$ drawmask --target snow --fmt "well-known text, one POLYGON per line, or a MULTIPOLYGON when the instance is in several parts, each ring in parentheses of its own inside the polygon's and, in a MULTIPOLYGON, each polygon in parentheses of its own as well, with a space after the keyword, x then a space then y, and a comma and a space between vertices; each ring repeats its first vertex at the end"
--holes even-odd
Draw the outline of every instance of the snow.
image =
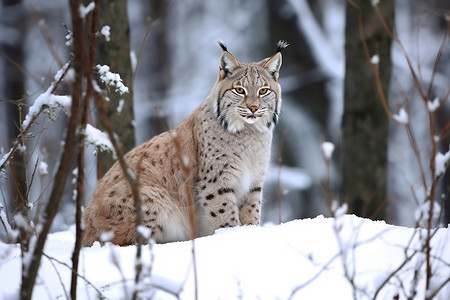
POLYGON ((121 113, 122 112, 124 107, 125 101, 124 99, 120 99, 116 110, 117 110, 118 113, 121 113))
POLYGON ((137 228, 137 230, 142 237, 147 240, 150 239, 151 234, 151 230, 150 228, 143 225, 139 225, 137 228))
POLYGON ((68 48, 69 47, 73 45, 73 33, 69 30, 68 29, 68 34, 65 36, 66 40, 65 44, 68 48))
POLYGON ((82 4, 81 3, 78 10, 79 12, 80 18, 84 19, 88 13, 89 14, 92 10, 93 11, 95 7, 95 3, 93 2, 92 2, 85 6, 82 4))
POLYGON ((436 98, 432 101, 428 101, 427 104, 427 108, 429 112, 433 112, 436 111, 437 107, 438 109, 440 105, 440 101, 439 98, 436 98))
POLYGON ((53 114, 56 108, 61 107, 69 115, 71 104, 71 96, 63 95, 55 95, 52 93, 58 83, 58 82, 62 80, 63 75, 69 66, 69 63, 66 63, 61 69, 57 71, 54 77, 54 81, 45 92, 39 95, 34 102, 30 107, 29 110, 22 123, 22 128, 27 129, 31 125, 31 121, 38 115, 41 109, 48 108, 49 110, 49 119, 56 119, 53 114))
POLYGON ((107 134, 96 128, 90 124, 87 124, 85 129, 84 131, 85 137, 85 141, 87 144, 91 144, 101 151, 112 151, 114 154, 114 148, 107 134))
POLYGON ((42 161, 40 161, 38 166, 39 174, 42 175, 47 175, 48 173, 48 164, 46 162, 42 161))
POLYGON ((450 149, 444 154, 438 152, 435 157, 435 176, 438 177, 445 173, 446 168, 450 161, 450 149))
POLYGON ((371 58, 371 63, 375 65, 378 65, 380 61, 380 59, 379 55, 373 55, 371 58))
POLYGON ((334 151, 335 147, 333 143, 329 142, 324 142, 321 144, 322 152, 324 156, 327 160, 330 160, 334 151))
POLYGON ((110 29, 111 29, 109 25, 104 25, 106 26, 103 26, 101 30, 101 34, 105 37, 106 41, 110 41, 110 29))
POLYGON ((345 203, 339 206, 338 202, 335 199, 332 203, 332 211, 333 211, 335 216, 338 222, 339 220, 339 219, 347 213, 348 209, 348 205, 345 203))
POLYGON ((409 117, 407 113, 404 108, 400 108, 399 113, 400 114, 395 114, 393 115, 393 119, 397 122, 403 125, 407 125, 409 122, 409 117))
POLYGON ((25 129, 29 127, 34 117, 36 117, 42 108, 49 108, 51 111, 61 106, 68 114, 70 110, 71 100, 71 96, 67 96, 55 95, 51 93, 53 86, 51 86, 47 91, 43 93, 35 100, 33 104, 29 109, 28 113, 25 118, 22 124, 22 128, 25 129))
MULTIPOLYGON (((447 299, 450 295, 450 282, 441 288, 450 275, 450 234, 448 228, 438 228, 431 241, 433 274, 430 291, 425 291, 425 256, 415 252, 423 246, 424 230, 389 225, 382 221, 373 221, 350 215, 341 215, 339 219, 340 229, 336 229, 336 219, 319 216, 313 219, 296 220, 281 225, 269 227, 246 226, 218 230, 215 235, 195 240, 198 299, 372 299, 377 292, 377 299, 392 299, 399 295, 399 299, 406 299, 412 293, 416 293, 415 299, 424 299, 425 293, 431 294, 441 289, 434 299, 447 299), (390 278, 390 275, 408 258, 408 262, 390 278)), ((79 299, 129 299, 134 287, 135 246, 121 247, 106 243, 103 247, 96 243, 90 248, 84 248, 81 252, 78 285, 79 299)), ((142 279, 137 288, 156 299, 180 299, 194 299, 195 287, 192 257, 193 241, 162 244, 151 244, 143 247, 141 261, 144 267, 142 279)), ((70 287, 70 268, 75 232, 73 226, 70 230, 49 235, 37 283, 34 289, 33 299, 51 299, 64 298, 70 287)), ((0 299, 8 299, 19 294, 21 262, 20 246, 0 243, 0 276, 2 283, 0 290, 0 299)))
POLYGON ((129 88, 124 85, 122 80, 119 74, 117 73, 110 72, 110 67, 107 65, 97 65, 96 67, 100 75, 100 78, 102 82, 103 82, 109 86, 115 88, 115 91, 120 93, 121 95, 129 92, 129 88))
MULTIPOLYGON (((428 223, 429 216, 430 210, 430 206, 431 204, 429 200, 426 200, 419 206, 418 207, 414 213, 415 220, 421 226, 426 227, 428 223)), ((433 208, 433 212, 432 219, 434 225, 439 219, 441 215, 441 208, 440 204, 436 201, 434 201, 433 208)))
POLYGON ((2 156, 2 158, 0 158, 0 166, 4 166, 3 165, 11 154, 12 150, 12 147, 7 153, 2 156))

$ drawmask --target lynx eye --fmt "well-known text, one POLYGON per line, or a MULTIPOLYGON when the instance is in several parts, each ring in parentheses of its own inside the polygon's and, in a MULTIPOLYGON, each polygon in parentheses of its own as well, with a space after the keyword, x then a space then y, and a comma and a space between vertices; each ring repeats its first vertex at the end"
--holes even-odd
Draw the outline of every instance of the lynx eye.
POLYGON ((267 88, 263 88, 259 89, 259 95, 263 95, 268 94, 266 93, 270 90, 267 88))
POLYGON ((237 87, 233 90, 238 94, 242 94, 241 95, 245 94, 245 91, 243 87, 237 87))

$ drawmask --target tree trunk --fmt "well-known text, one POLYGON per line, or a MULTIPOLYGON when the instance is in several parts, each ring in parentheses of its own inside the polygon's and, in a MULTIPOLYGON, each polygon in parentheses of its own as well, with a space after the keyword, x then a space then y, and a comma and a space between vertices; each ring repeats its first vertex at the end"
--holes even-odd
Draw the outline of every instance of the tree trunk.
POLYGON ((142 13, 148 21, 147 29, 148 39, 145 43, 144 51, 139 54, 144 57, 139 57, 141 62, 140 71, 145 74, 147 90, 149 97, 148 99, 141 99, 140 103, 153 102, 151 106, 153 111, 147 112, 141 125, 146 128, 145 132, 140 132, 140 140, 147 140, 169 129, 168 127, 169 121, 169 112, 160 108, 167 97, 172 82, 171 69, 171 63, 173 55, 169 43, 169 37, 170 35, 167 15, 171 8, 171 1, 165 0, 153 0, 143 3, 142 13), (150 72, 144 70, 151 70, 150 72))
MULTIPOLYGON (((295 13, 286 14, 286 11, 296 12, 290 1, 286 0, 275 1, 267 0, 270 35, 271 41, 266 53, 270 53, 278 40, 285 39, 290 45, 285 51, 286 55, 283 56, 283 68, 281 76, 296 77, 297 86, 291 85, 289 91, 282 91, 282 97, 294 107, 300 111, 304 111, 314 122, 313 127, 318 126, 320 131, 327 139, 333 134, 329 131, 330 95, 327 91, 329 76, 321 70, 320 62, 315 54, 313 48, 308 41, 308 28, 301 28, 297 19, 303 17, 295 13)), ((277 154, 282 158, 282 164, 290 166, 300 166, 313 174, 306 161, 311 159, 304 148, 299 148, 295 139, 281 138, 287 131, 289 135, 301 135, 299 126, 293 126, 290 120, 282 116, 279 124, 274 134, 278 134, 283 143, 279 148, 282 152, 277 154)), ((317 186, 313 185, 308 191, 293 191, 285 195, 281 199, 277 198, 280 205, 288 205, 296 211, 292 213, 293 218, 306 218, 315 216, 321 213, 320 203, 312 199, 323 196, 317 186)), ((313 12, 316 1, 307 1, 314 5, 310 7, 313 12)))
MULTIPOLYGON (((98 64, 110 66, 111 72, 119 73, 125 86, 129 87, 129 92, 121 95, 111 89, 108 96, 110 100, 107 106, 107 114, 120 141, 122 148, 125 154, 135 146, 135 132, 133 124, 134 117, 133 104, 132 79, 133 74, 130 57, 130 36, 126 0, 100 0, 99 29, 100 31, 105 25, 110 26, 110 34, 109 39, 103 35, 100 35, 98 42, 97 56, 96 60, 98 64), (122 106, 119 102, 124 101, 122 109, 118 111, 118 107, 122 106)), ((111 155, 103 153, 99 157, 99 178, 111 167, 114 162, 111 155)))
MULTIPOLYGON (((22 122, 22 114, 24 91, 24 75, 21 69, 24 60, 23 45, 26 24, 23 20, 24 8, 21 0, 3 0, 2 18, 2 25, 10 28, 18 34, 17 38, 9 40, 9 42, 1 45, 1 51, 5 58, 4 73, 2 80, 4 81, 4 99, 10 100, 11 104, 6 104, 6 117, 10 120, 6 122, 7 130, 7 140, 14 142, 20 133, 19 127, 22 122)), ((16 151, 10 162, 11 172, 11 197, 13 200, 15 213, 21 214, 28 219, 28 183, 26 173, 26 154, 22 151, 16 151)), ((24 228, 20 228, 22 245, 24 252, 26 250, 30 232, 24 228)))
MULTIPOLYGON (((343 141, 342 178, 342 200, 349 204, 349 212, 364 217, 382 219, 386 218, 387 143, 389 118, 383 108, 375 82, 375 74, 371 66, 370 58, 375 55, 379 56, 379 74, 384 94, 388 94, 391 71, 391 60, 390 55, 391 41, 376 12, 370 1, 362 0, 347 1, 347 12, 345 36, 346 40, 345 50, 346 54, 344 97, 344 112, 342 126, 343 141), (363 33, 365 42, 361 40, 360 29, 363 33), (364 43, 366 43, 368 53, 365 52, 364 43)), ((377 5, 379 10, 390 30, 392 30, 393 18, 393 1, 381 1, 377 5)))

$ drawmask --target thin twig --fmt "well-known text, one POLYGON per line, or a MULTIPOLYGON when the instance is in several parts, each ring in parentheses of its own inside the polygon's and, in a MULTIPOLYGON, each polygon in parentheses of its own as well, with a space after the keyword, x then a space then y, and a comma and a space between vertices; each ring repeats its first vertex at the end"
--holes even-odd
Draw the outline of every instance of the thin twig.
MULTIPOLYGON (((190 231, 191 239, 191 250, 193 265, 194 287, 194 299, 198 300, 198 275, 196 259, 195 243, 196 233, 195 210, 195 205, 191 183, 189 181, 185 181, 184 184, 185 189, 185 193, 187 197, 187 202, 189 217, 191 228, 191 233, 190 231)), ((184 175, 186 175, 186 178, 190 178, 191 171, 189 166, 186 162, 183 153, 182 147, 180 143, 177 135, 173 136, 172 140, 173 140, 178 158, 181 164, 184 175)))
POLYGON ((52 261, 54 261, 68 268, 71 272, 76 274, 76 276, 82 279, 90 286, 94 289, 101 298, 102 299, 107 299, 98 288, 94 287, 96 286, 84 276, 80 274, 70 266, 64 262, 61 261, 55 258, 50 256, 45 253, 42 254, 42 255, 52 261))

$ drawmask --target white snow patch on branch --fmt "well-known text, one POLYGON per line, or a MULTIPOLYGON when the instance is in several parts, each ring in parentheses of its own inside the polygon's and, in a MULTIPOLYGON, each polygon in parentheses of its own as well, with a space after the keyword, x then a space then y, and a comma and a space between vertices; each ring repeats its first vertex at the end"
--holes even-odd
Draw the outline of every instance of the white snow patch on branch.
POLYGON ((33 258, 34 254, 34 250, 36 246, 37 239, 37 235, 32 235, 30 239, 27 252, 26 251, 23 255, 23 263, 25 270, 28 270, 33 258))
POLYGON ((150 239, 152 231, 150 228, 143 225, 139 225, 137 228, 137 230, 142 237, 147 240, 150 239))
POLYGON ((125 101, 124 99, 120 99, 117 107, 117 112, 120 113, 122 112, 124 107, 125 101))
POLYGON ((56 72, 54 76, 54 81, 57 82, 58 82, 62 80, 65 73, 68 69, 69 67, 69 63, 66 63, 63 67, 56 72))
POLYGON ((380 61, 380 56, 376 54, 377 55, 373 55, 371 58, 371 63, 375 65, 378 65, 380 61))
POLYGON ((74 82, 75 80, 75 70, 73 68, 69 68, 66 73, 64 78, 66 82, 74 82))
POLYGON ((90 124, 87 124, 85 129, 83 133, 84 133, 85 137, 85 142, 93 145, 101 151, 110 151, 114 153, 114 148, 107 134, 96 128, 90 124))
POLYGON ((40 176, 41 175, 47 175, 48 173, 48 164, 46 162, 42 161, 41 160, 38 166, 40 176))
POLYGON ((450 162, 450 149, 444 154, 438 152, 435 157, 435 176, 438 177, 442 175, 444 173, 450 162))
POLYGON ((335 147, 335 145, 333 143, 329 142, 324 142, 321 144, 322 152, 324 156, 327 160, 330 160, 334 151, 335 147))
POLYGON ((15 224, 18 228, 27 229, 29 226, 27 219, 20 213, 18 213, 14 215, 14 220, 15 224))
POLYGON ((12 148, 4 155, 3 156, 0 160, 0 166, 2 166, 3 165, 10 155, 13 149, 12 148))
POLYGON ((109 86, 115 88, 115 91, 120 93, 121 94, 128 93, 129 91, 128 87, 125 86, 119 74, 110 72, 110 70, 109 66, 105 65, 97 65, 96 67, 100 75, 100 80, 109 86))
MULTIPOLYGON (((4 206, 0 205, 0 219, 2 226, 4 226, 3 231, 4 229, 3 233, 4 233, 12 239, 14 240, 19 237, 19 230, 15 229, 12 229, 9 222, 8 223, 8 218, 5 212, 4 206)), ((2 236, 2 232, 0 232, 0 237, 2 236)))
POLYGON ((53 84, 49 89, 38 97, 30 108, 22 124, 22 128, 25 129, 29 127, 32 120, 39 113, 42 108, 49 108, 50 110, 54 110, 59 107, 63 108, 64 111, 69 115, 71 103, 71 96, 65 95, 55 95, 51 93, 53 88, 53 84))
POLYGON ((101 33, 105 38, 105 40, 109 42, 110 40, 110 31, 111 27, 108 25, 106 25, 102 27, 100 33, 101 31, 101 33))
POLYGON ((65 35, 66 40, 65 44, 68 48, 69 47, 73 44, 73 34, 69 29, 68 32, 66 36, 65 35))
POLYGON ((73 178, 71 182, 74 186, 76 184, 78 175, 78 167, 77 167, 75 168, 74 168, 72 172, 73 178))
POLYGON ((89 14, 92 10, 93 11, 95 7, 95 3, 93 2, 92 2, 88 4, 90 5, 85 6, 82 4, 81 3, 78 10, 79 12, 80 18, 84 19, 88 13, 89 14))
POLYGON ((38 115, 42 108, 50 108, 50 118, 53 119, 52 111, 59 107, 63 108, 67 115, 71 114, 70 113, 70 109, 72 101, 71 96, 65 95, 57 95, 51 94, 57 83, 61 80, 63 75, 69 66, 69 63, 67 63, 58 71, 57 71, 54 77, 55 81, 49 86, 49 88, 36 99, 26 115, 22 124, 22 128, 24 129, 28 128, 31 124, 32 119, 38 115))
POLYGON ((339 205, 338 201, 334 200, 333 200, 332 204, 332 208, 331 208, 335 215, 335 218, 338 219, 346 214, 348 210, 348 205, 345 203, 339 206, 339 205))
POLYGON ((427 104, 427 108, 429 112, 434 112, 440 105, 440 103, 439 98, 436 98, 432 101, 428 101, 427 104))
POLYGON ((409 123, 409 118, 408 113, 403 109, 405 108, 400 108, 399 114, 395 114, 393 115, 393 119, 397 122, 401 124, 406 125, 409 123))
MULTIPOLYGON (((430 200, 427 200, 421 204, 414 212, 415 220, 417 223, 418 221, 421 226, 426 226, 427 223, 429 219, 430 207, 431 203, 430 200)), ((438 220, 441 214, 441 207, 437 201, 434 201, 433 208, 433 212, 432 219, 433 221, 438 220)))

